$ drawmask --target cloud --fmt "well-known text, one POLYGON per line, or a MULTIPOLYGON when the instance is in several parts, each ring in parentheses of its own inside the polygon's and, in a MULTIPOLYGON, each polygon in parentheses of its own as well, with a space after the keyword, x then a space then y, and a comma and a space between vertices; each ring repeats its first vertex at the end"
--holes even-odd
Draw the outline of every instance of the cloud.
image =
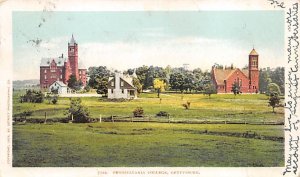
MULTIPOLYGON (((164 66, 170 65, 173 67, 180 67, 186 63, 190 65, 190 69, 199 68, 205 70, 209 70, 214 63, 217 63, 228 66, 232 64, 238 67, 242 67, 248 64, 248 56, 253 46, 243 46, 236 42, 227 40, 187 37, 178 37, 176 38, 164 38, 158 41, 144 42, 133 42, 135 41, 126 42, 122 41, 110 43, 102 43, 98 42, 88 43, 79 43, 79 61, 83 63, 86 67, 95 66, 106 66, 110 68, 121 70, 138 67, 143 65, 164 66)), ((17 53, 14 57, 19 62, 14 65, 14 79, 26 79, 39 78, 39 65, 42 57, 58 57, 63 53, 67 56, 67 42, 70 37, 61 37, 59 38, 54 38, 41 44, 39 52, 34 52, 33 46, 28 46, 17 53), (30 68, 23 66, 28 66, 29 64, 30 68)), ((275 52, 270 49, 263 46, 257 46, 257 51, 260 55, 260 59, 259 63, 260 67, 271 67, 284 66, 284 52, 275 52), (275 54, 282 53, 282 55, 275 54)))
MULTIPOLYGON (((88 66, 98 66, 102 65, 121 70, 136 67, 143 65, 148 65, 165 66, 170 65, 174 67, 180 67, 185 63, 189 63, 191 69, 199 67, 203 69, 210 69, 215 62, 224 65, 229 65, 233 64, 238 67, 242 67, 248 64, 248 55, 252 49, 250 45, 249 48, 244 48, 237 43, 233 43, 232 41, 215 39, 188 37, 183 37, 181 38, 176 38, 161 40, 156 42, 142 43, 136 43, 132 42, 128 43, 123 42, 107 43, 86 43, 79 45, 79 55, 81 60, 88 66)), ((278 57, 284 57, 274 55, 272 51, 262 48, 256 49, 260 55, 260 67, 274 67, 283 65, 283 61, 278 57)))

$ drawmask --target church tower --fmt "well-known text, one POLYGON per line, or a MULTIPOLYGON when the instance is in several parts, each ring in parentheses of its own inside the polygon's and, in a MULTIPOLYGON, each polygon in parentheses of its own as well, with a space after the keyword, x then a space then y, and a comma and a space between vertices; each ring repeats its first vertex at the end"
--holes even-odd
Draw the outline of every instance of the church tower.
POLYGON ((259 88, 259 77, 258 58, 259 55, 258 54, 255 50, 254 48, 253 48, 249 55, 249 87, 249 91, 252 93, 258 92, 259 88))
POLYGON ((73 36, 73 35, 72 33, 72 37, 69 43, 68 44, 68 57, 70 64, 71 71, 71 75, 75 75, 77 80, 79 79, 78 66, 78 45, 73 36))

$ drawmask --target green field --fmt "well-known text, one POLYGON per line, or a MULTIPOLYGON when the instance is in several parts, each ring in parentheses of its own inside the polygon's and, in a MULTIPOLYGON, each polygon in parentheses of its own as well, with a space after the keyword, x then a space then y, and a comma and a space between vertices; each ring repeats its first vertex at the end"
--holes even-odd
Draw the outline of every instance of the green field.
MULTIPOLYGON (((268 106, 268 97, 262 94, 248 95, 244 94, 235 96, 222 94, 214 95, 210 98, 201 94, 185 94, 167 93, 161 94, 162 101, 153 93, 140 95, 139 99, 129 101, 117 102, 110 101, 104 98, 82 98, 82 104, 88 107, 92 118, 115 116, 132 116, 132 111, 138 106, 143 107, 146 116, 153 117, 160 111, 167 111, 171 116, 172 122, 185 121, 219 121, 246 122, 250 124, 203 124, 136 122, 108 122, 83 124, 59 123, 35 124, 25 123, 16 123, 13 127, 13 166, 20 167, 24 166, 59 167, 95 166, 100 167, 140 166, 138 167, 175 166, 206 166, 222 166, 226 167, 235 166, 284 166, 284 158, 283 125, 264 125, 265 122, 283 123, 284 119, 284 107, 276 108, 276 114, 272 113, 272 108, 268 106), (191 102, 191 109, 185 110, 181 105, 187 101, 191 102)), ((19 103, 20 92, 15 92, 13 100, 13 111, 14 117, 18 114, 29 110, 34 112, 28 119, 43 119, 46 111, 48 118, 57 119, 66 118, 65 114, 70 102, 69 98, 59 98, 58 103, 54 105, 47 102, 41 103, 19 103)))
MULTIPOLYGON (((284 108, 276 108, 276 114, 272 113, 272 108, 268 106, 268 97, 262 94, 252 95, 239 95, 235 96, 231 94, 226 94, 212 95, 211 99, 202 94, 183 94, 167 93, 161 95, 162 101, 158 98, 154 92, 150 94, 141 94, 139 99, 121 102, 114 102, 99 98, 82 98, 83 105, 87 106, 90 112, 90 116, 93 118, 99 118, 100 114, 102 117, 117 116, 132 116, 132 112, 136 107, 140 106, 144 109, 145 115, 154 117, 159 111, 165 111, 169 113, 172 120, 206 120, 215 121, 219 120, 236 121, 259 122, 267 121, 272 122, 283 122, 284 118, 284 108), (188 111, 181 106, 188 101, 191 102, 191 107, 188 111)), ((34 113, 28 118, 44 118, 45 112, 47 112, 48 118, 62 118, 67 116, 65 114, 70 102, 69 98, 59 98, 57 105, 49 104, 46 100, 43 104, 37 103, 18 103, 20 93, 14 93, 14 103, 13 105, 14 115, 22 112, 26 110, 30 110, 34 113)))
POLYGON ((108 123, 72 124, 28 124, 24 125, 20 124, 14 125, 13 136, 13 166, 18 167, 22 166, 61 167, 93 166, 98 167, 120 167, 124 166, 128 167, 132 166, 145 167, 170 166, 181 166, 185 167, 200 166, 210 167, 221 166, 225 167, 236 166, 284 166, 284 159, 283 126, 279 125, 250 125, 182 124, 153 123, 108 123), (247 132, 251 134, 256 134, 256 137, 248 138, 239 135, 247 132), (277 137, 279 140, 266 140, 258 139, 259 136, 265 139, 269 137, 277 137))

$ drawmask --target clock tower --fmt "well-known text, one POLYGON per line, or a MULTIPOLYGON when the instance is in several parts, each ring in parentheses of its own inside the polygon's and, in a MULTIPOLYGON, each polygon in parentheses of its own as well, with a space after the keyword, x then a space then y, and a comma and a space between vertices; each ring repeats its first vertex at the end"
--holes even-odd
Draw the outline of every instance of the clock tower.
POLYGON ((73 35, 72 33, 72 37, 69 43, 68 44, 68 57, 70 64, 71 71, 71 75, 75 75, 77 80, 79 79, 78 66, 78 45, 73 36, 73 35))
POLYGON ((259 56, 258 54, 255 50, 254 48, 253 48, 249 55, 249 87, 249 92, 252 93, 257 93, 259 89, 259 77, 258 60, 259 62, 258 57, 259 56))

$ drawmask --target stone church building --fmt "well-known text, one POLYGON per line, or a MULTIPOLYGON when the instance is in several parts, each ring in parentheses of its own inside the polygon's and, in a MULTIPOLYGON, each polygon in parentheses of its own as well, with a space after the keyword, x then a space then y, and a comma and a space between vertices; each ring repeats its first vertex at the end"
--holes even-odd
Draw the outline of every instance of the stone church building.
POLYGON ((71 75, 75 75, 76 79, 81 81, 84 87, 87 83, 87 70, 83 65, 79 65, 78 62, 78 45, 73 36, 73 34, 70 41, 68 44, 68 56, 67 58, 63 56, 63 53, 60 57, 56 58, 42 58, 40 66, 40 88, 43 89, 48 89, 50 85, 57 81, 60 81, 67 85, 69 83, 67 83, 71 75))
POLYGON ((234 68, 232 66, 228 68, 218 68, 215 66, 212 67, 211 76, 212 74, 212 81, 216 88, 218 94, 219 93, 231 93, 233 83, 234 84, 235 83, 239 84, 241 93, 258 93, 259 87, 259 80, 258 55, 254 48, 250 53, 249 56, 249 60, 248 69, 244 69, 234 68))

